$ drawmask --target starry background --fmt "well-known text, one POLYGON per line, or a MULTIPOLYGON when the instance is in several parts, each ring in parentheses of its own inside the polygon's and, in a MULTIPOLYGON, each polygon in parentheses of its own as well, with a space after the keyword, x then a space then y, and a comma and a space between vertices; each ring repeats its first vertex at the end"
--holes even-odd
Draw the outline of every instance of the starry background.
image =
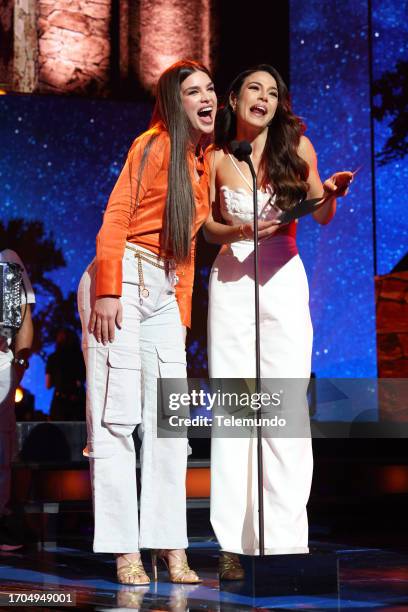
POLYGON ((336 217, 329 226, 320 227, 310 219, 303 220, 299 228, 299 244, 310 282, 312 316, 315 329, 313 368, 318 376, 359 377, 376 376, 376 359, 374 274, 388 274, 408 251, 408 229, 405 212, 405 187, 408 177, 408 168, 405 160, 379 165, 377 157, 390 133, 389 119, 371 122, 370 67, 373 81, 377 80, 387 71, 394 70, 398 60, 408 60, 408 37, 407 2, 394 0, 353 1, 345 0, 335 3, 323 3, 313 0, 306 4, 299 0, 291 0, 291 45, 290 54, 292 99, 295 112, 304 117, 308 127, 307 133, 318 152, 320 173, 323 179, 336 170, 361 168, 346 199, 340 200, 336 217))
MULTIPOLYGON (((375 169, 376 203, 377 270, 378 274, 387 274, 408 253, 408 225, 406 219, 406 187, 408 183, 408 164, 406 159, 396 160, 384 165, 377 164, 375 169)), ((384 0, 374 0, 372 16, 373 70, 373 77, 376 82, 385 72, 394 71, 398 61, 408 61, 408 1, 384 0)), ((375 121, 374 128, 375 149, 377 154, 382 149, 391 132, 387 121, 375 121)))
POLYGON ((294 111, 306 119, 307 133, 318 153, 320 175, 323 180, 337 170, 362 168, 357 175, 347 198, 339 201, 337 215, 331 224, 322 227, 309 218, 300 224, 299 231, 300 254, 304 260, 310 283, 311 309, 315 330, 313 368, 318 376, 370 377, 376 375, 376 357, 374 277, 373 212, 371 181, 369 52, 367 3, 344 0, 338 3, 305 2, 293 0, 291 4, 291 92, 294 111))
MULTIPOLYGON (((0 169, 2 222, 19 216, 29 220, 41 219, 54 239, 57 247, 62 249, 67 266, 47 275, 62 288, 65 294, 76 289, 83 270, 94 257, 96 233, 100 225, 107 199, 122 166, 133 138, 147 127, 151 110, 150 105, 102 100, 90 100, 68 97, 6 95, 0 98, 0 136, 1 148, 0 169)), ((45 390, 45 363, 39 356, 33 355, 23 384, 36 396, 36 408, 48 411, 53 392, 45 390)), ((37 310, 45 305, 45 297, 36 292, 37 310)))
MULTIPOLYGON (((402 208, 404 201, 402 190, 408 172, 402 163, 392 163, 372 171, 370 108, 370 46, 372 42, 374 79, 393 67, 400 56, 407 57, 406 21, 403 17, 403 2, 375 0, 372 4, 372 39, 369 38, 369 14, 367 2, 344 0, 335 4, 312 1, 306 5, 300 0, 290 0, 290 82, 294 111, 303 117, 308 127, 307 133, 318 152, 320 173, 323 179, 336 170, 362 168, 356 177, 349 196, 340 202, 336 218, 329 226, 321 227, 309 219, 302 220, 299 229, 299 249, 309 277, 312 314, 315 332, 313 369, 317 376, 367 377, 376 375, 374 280, 375 261, 380 274, 389 272, 407 250, 407 230, 403 223, 402 208), (377 249, 374 240, 374 216, 377 221, 377 249), (373 202, 373 183, 377 197, 373 202)), ((8 95, 0 98, 0 165, 2 222, 18 217, 34 220, 42 219, 64 253, 67 266, 49 275, 66 293, 76 289, 82 272, 94 255, 95 238, 106 202, 133 138, 147 127, 151 108, 149 104, 63 97, 21 96, 8 95)), ((52 393, 44 388, 44 362, 35 355, 23 384, 36 395, 36 407, 48 411, 52 393)), ((380 151, 389 131, 386 121, 375 123, 375 148, 380 151)), ((203 352, 193 345, 190 350, 191 359, 202 359, 203 352)), ((208 270, 204 268, 197 275, 205 290, 208 270)), ((39 294, 37 308, 43 308, 45 298, 39 294)))

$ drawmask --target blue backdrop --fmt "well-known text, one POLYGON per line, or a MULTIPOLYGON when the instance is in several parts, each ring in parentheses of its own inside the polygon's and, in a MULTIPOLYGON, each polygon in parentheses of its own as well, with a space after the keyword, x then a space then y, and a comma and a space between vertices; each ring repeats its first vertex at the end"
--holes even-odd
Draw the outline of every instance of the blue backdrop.
POLYGON ((337 170, 362 168, 356 177, 348 197, 339 201, 338 211, 333 223, 324 227, 318 226, 311 218, 300 223, 299 242, 301 255, 304 259, 310 282, 312 317, 315 329, 313 367, 318 376, 376 376, 376 358, 374 277, 373 210, 370 137, 370 104, 368 14, 366 2, 343 0, 335 4, 314 1, 305 3, 300 0, 291 0, 291 93, 295 112, 303 117, 308 127, 307 134, 312 141, 318 154, 320 174, 323 180, 337 170))
MULTIPOLYGON (((395 158, 384 165, 376 164, 375 173, 376 197, 376 244, 377 268, 378 274, 387 274, 408 253, 408 228, 406 210, 406 187, 408 183, 408 166, 406 158, 395 158)), ((397 74, 399 62, 405 62, 405 93, 407 89, 408 41, 408 0, 373 0, 372 10, 373 77, 375 82, 381 79, 386 73, 397 74)), ((375 151, 378 156, 392 133, 389 123, 393 117, 388 115, 381 121, 374 121, 374 139, 375 151)), ((398 86, 391 90, 387 84, 385 91, 395 100, 397 95, 403 95, 400 86, 404 77, 401 73, 398 86)), ((407 111, 407 98, 401 101, 404 105, 405 118, 407 111)), ((374 99, 375 104, 381 104, 378 94, 374 99)), ((405 135, 405 152, 408 146, 405 135)))

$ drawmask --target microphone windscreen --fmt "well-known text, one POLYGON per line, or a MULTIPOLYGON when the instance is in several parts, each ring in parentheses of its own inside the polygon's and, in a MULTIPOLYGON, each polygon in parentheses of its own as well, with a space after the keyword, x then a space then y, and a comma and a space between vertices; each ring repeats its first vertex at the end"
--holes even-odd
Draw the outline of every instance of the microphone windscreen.
POLYGON ((250 155, 252 151, 252 148, 249 142, 245 141, 231 141, 230 145, 232 153, 239 161, 242 161, 250 155))
POLYGON ((236 154, 239 148, 240 144, 238 141, 234 140, 230 142, 230 145, 231 151, 234 156, 236 156, 236 154))
POLYGON ((246 141, 241 141, 240 144, 240 148, 243 155, 248 156, 252 153, 252 147, 250 143, 246 141))

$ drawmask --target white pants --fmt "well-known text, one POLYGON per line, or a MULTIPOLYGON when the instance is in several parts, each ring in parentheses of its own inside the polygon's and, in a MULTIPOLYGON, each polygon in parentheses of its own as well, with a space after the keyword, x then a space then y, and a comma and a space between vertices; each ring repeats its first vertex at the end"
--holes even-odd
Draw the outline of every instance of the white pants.
POLYGON ((15 389, 14 370, 11 364, 0 370, 0 516, 7 513, 7 506, 10 500, 11 484, 11 463, 14 455, 16 435, 15 400, 15 389))
POLYGON ((159 439, 156 435, 156 383, 158 377, 179 378, 186 377, 186 356, 180 316, 174 290, 174 274, 166 275, 165 271, 143 261, 144 284, 149 291, 148 298, 139 299, 137 262, 132 251, 126 248, 123 263, 123 288, 121 300, 123 308, 123 322, 120 330, 115 329, 115 341, 103 347, 88 331, 88 324, 95 293, 95 264, 91 264, 82 277, 78 292, 78 301, 83 330, 83 348, 87 372, 87 419, 88 443, 95 518, 94 552, 135 552, 142 548, 178 549, 188 547, 186 527, 186 485, 187 439, 159 439), (136 482, 136 462, 132 433, 137 423, 142 423, 143 436, 141 456, 141 470, 140 529, 138 525, 138 506, 136 482))
MULTIPOLYGON (((260 244, 260 302, 261 378, 288 378, 309 379, 311 363, 312 329, 308 304, 308 287, 306 275, 292 238, 284 236, 277 236, 260 244)), ((252 243, 238 242, 221 251, 214 263, 210 278, 209 297, 208 343, 210 376, 214 378, 255 378, 255 337, 254 296, 252 243)), ((264 476, 263 487, 264 502, 265 552, 270 554, 308 553, 308 526, 306 506, 310 492, 313 460, 310 437, 300 438, 262 438, 264 476)), ((211 461, 211 522, 222 549, 231 552, 257 555, 259 551, 257 470, 257 443, 255 432, 253 437, 230 439, 213 437, 211 461)), ((299 409, 304 417, 307 406, 305 397, 300 397, 299 409)))

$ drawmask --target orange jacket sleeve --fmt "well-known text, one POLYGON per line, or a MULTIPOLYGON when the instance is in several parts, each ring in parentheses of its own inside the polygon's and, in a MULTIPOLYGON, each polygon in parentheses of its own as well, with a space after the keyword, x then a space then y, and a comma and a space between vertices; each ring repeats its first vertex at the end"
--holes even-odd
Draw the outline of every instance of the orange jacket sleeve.
MULTIPOLYGON (((136 197, 140 166, 146 144, 152 135, 151 131, 145 133, 135 141, 129 151, 126 162, 111 193, 104 216, 102 226, 97 236, 96 245, 96 298, 105 295, 122 296, 122 261, 132 213, 136 205, 136 197)), ((138 196, 138 202, 142 200, 160 170, 163 160, 163 148, 160 144, 161 137, 157 136, 148 153, 140 180, 138 196)))

